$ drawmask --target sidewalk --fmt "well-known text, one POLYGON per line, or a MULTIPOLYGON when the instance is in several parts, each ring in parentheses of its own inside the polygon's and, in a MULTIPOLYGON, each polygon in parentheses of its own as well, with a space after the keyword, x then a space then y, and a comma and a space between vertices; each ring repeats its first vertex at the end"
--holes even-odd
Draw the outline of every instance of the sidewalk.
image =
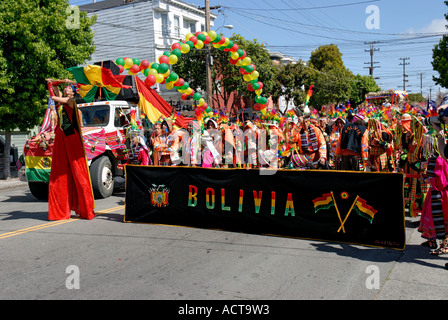
POLYGON ((14 188, 24 186, 28 186, 26 182, 23 182, 19 180, 18 175, 18 170, 15 168, 11 168, 11 179, 7 180, 4 180, 3 177, 3 172, 0 172, 0 190, 10 188, 14 188))

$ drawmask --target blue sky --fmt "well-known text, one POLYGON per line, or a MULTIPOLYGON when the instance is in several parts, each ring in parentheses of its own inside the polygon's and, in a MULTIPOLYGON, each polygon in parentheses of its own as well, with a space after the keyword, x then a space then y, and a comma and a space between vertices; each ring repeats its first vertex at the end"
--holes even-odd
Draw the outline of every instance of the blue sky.
MULTIPOLYGON (((368 63, 370 59, 369 46, 364 42, 380 41, 373 46, 380 51, 374 51, 374 60, 379 67, 374 69, 374 76, 379 78, 376 82, 384 89, 393 89, 400 90, 403 83, 403 67, 401 58, 408 58, 406 68, 407 80, 406 91, 416 93, 421 91, 421 79, 423 95, 428 95, 431 88, 433 98, 439 87, 431 80, 434 73, 431 64, 433 47, 441 38, 440 34, 447 32, 444 14, 448 13, 448 9, 443 0, 313 0, 210 0, 210 6, 222 6, 219 10, 211 11, 218 16, 213 29, 218 30, 226 36, 237 33, 248 39, 256 39, 272 51, 280 52, 307 61, 311 52, 321 45, 333 43, 337 45, 342 53, 345 66, 355 74, 368 75, 368 63), (375 12, 365 10, 370 6, 376 6, 376 20, 378 29, 368 29, 366 22, 375 12), (233 25, 233 31, 221 27, 225 25, 233 25)), ((183 0, 198 6, 205 6, 205 0, 183 0)), ((71 0, 71 5, 79 5, 92 2, 88 0, 71 0)))

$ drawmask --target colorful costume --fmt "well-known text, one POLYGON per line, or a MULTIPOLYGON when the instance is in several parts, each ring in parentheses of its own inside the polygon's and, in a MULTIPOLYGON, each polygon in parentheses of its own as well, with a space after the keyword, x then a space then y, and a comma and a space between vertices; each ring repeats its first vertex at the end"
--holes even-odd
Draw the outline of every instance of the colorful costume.
POLYGON ((73 108, 65 104, 57 107, 62 115, 58 120, 58 124, 55 131, 55 138, 52 159, 52 165, 49 184, 49 196, 48 200, 49 206, 49 220, 57 220, 70 219, 72 209, 82 218, 90 220, 94 218, 94 199, 91 185, 89 169, 87 165, 86 155, 79 124, 79 117, 77 107, 73 108))

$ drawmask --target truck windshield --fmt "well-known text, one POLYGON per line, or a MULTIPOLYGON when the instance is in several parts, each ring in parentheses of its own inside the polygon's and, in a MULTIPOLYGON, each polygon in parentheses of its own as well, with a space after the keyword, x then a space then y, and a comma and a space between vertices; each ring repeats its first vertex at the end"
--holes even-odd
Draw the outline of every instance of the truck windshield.
POLYGON ((82 122, 83 126, 87 127, 96 126, 107 126, 109 122, 110 108, 108 105, 98 105, 96 106, 92 106, 84 107, 80 108, 82 115, 82 122))

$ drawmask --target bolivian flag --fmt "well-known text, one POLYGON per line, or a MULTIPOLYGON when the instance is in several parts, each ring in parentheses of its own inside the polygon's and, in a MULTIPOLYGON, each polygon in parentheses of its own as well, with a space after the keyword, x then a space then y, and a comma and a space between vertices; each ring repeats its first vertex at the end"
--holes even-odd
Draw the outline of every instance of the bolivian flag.
POLYGON ((50 175, 52 162, 52 158, 53 144, 50 144, 46 150, 42 150, 37 143, 29 143, 24 151, 25 163, 27 168, 26 173, 27 180, 30 181, 49 182, 50 175))
POLYGON ((124 85, 117 80, 109 69, 96 65, 89 65, 85 67, 73 67, 66 69, 73 74, 77 83, 80 84, 79 95, 87 102, 92 102, 96 95, 98 88, 102 88, 102 92, 107 100, 114 100, 120 92, 122 88, 131 88, 128 86, 124 85))
POLYGON ((378 212, 374 208, 367 204, 366 201, 358 197, 358 198, 354 206, 354 210, 361 216, 369 220, 370 223, 372 223, 374 218, 374 215, 378 212))
POLYGON ((323 194, 322 197, 317 198, 313 200, 315 212, 316 212, 322 209, 328 209, 332 206, 334 206, 334 203, 333 198, 331 193, 325 193, 327 194, 323 194))

